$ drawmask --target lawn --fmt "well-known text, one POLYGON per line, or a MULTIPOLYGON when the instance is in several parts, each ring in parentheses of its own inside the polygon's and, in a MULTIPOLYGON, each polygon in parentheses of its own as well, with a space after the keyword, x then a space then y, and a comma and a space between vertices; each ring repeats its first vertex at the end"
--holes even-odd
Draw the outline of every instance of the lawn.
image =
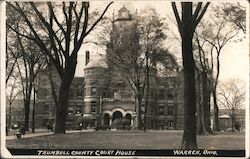
MULTIPOLYGON (((82 132, 67 134, 63 134, 49 135, 37 137, 29 138, 25 138, 17 140, 6 141, 7 148, 28 149, 41 149, 45 148, 48 149, 52 148, 63 149, 177 149, 180 147, 182 136, 182 131, 151 131, 147 132, 137 131, 100 131, 96 132, 82 132)), ((201 149, 241 150, 245 150, 245 138, 244 133, 237 133, 233 132, 229 133, 224 133, 220 132, 215 135, 198 136, 197 139, 198 147, 201 149)))

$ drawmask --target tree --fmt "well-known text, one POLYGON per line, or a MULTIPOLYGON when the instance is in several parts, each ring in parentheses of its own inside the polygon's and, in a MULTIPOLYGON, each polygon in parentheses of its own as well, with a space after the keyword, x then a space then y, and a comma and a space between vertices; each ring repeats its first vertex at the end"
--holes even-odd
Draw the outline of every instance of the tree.
MULTIPOLYGON (((211 73, 213 69, 213 63, 211 64, 208 59, 209 53, 211 56, 213 51, 213 47, 211 48, 207 48, 205 47, 207 43, 205 40, 202 40, 199 35, 195 31, 194 42, 194 46, 195 50, 194 53, 197 53, 195 57, 196 57, 196 66, 198 70, 198 75, 197 75, 199 87, 198 85, 199 91, 197 94, 198 103, 197 104, 197 134, 203 134, 212 133, 212 131, 210 127, 210 108, 211 110, 210 104, 210 100, 212 79, 211 73), (200 93, 200 87, 202 91, 200 93)), ((204 27, 201 22, 200 27, 200 28, 204 27)), ((213 62, 213 60, 210 61, 213 62)))
POLYGON ((195 30, 200 21, 204 15, 210 3, 206 3, 202 9, 202 2, 199 2, 194 12, 193 11, 193 2, 181 2, 182 14, 182 20, 180 17, 177 8, 176 3, 172 1, 172 8, 178 25, 178 29, 182 40, 182 55, 184 75, 184 130, 182 142, 182 147, 189 149, 193 148, 197 148, 196 133, 196 115, 195 117, 196 110, 196 106, 195 83, 195 62, 193 56, 193 44, 192 42, 195 30))
POLYGON ((38 45, 41 51, 52 61, 56 68, 61 80, 59 91, 58 100, 56 108, 56 114, 55 133, 65 133, 65 124, 69 90, 72 80, 74 76, 77 63, 77 58, 78 52, 81 47, 84 40, 86 36, 92 32, 95 27, 102 19, 104 15, 109 7, 113 2, 110 2, 106 7, 100 16, 90 25, 89 2, 58 2, 36 3, 32 2, 26 3, 19 3, 7 3, 14 10, 16 14, 20 15, 25 25, 24 32, 21 32, 12 28, 15 32, 24 37, 33 41, 38 45), (28 29, 32 33, 28 35, 25 34, 28 29), (40 28, 34 24, 40 22, 40 28), (49 12, 44 12, 45 8, 49 12), (30 10, 24 10, 28 8, 30 10), (46 39, 40 38, 45 37, 46 39))
POLYGON ((8 104, 8 126, 7 126, 9 130, 11 127, 11 119, 12 107, 13 103, 21 93, 21 90, 19 84, 20 80, 18 76, 20 75, 16 72, 13 72, 9 78, 10 80, 6 86, 6 95, 7 99, 6 97, 8 104))
POLYGON ((151 8, 145 8, 138 14, 133 17, 128 17, 127 21, 120 22, 115 20, 113 23, 113 29, 111 32, 111 36, 110 41, 108 45, 107 56, 107 61, 109 68, 113 68, 116 72, 117 71, 127 80, 135 94, 135 109, 137 113, 138 128, 142 129, 143 125, 142 124, 142 100, 145 99, 144 124, 144 130, 146 130, 147 116, 147 111, 149 94, 150 82, 150 73, 158 68, 156 66, 160 61, 168 70, 170 65, 176 68, 176 61, 174 56, 170 54, 167 50, 162 47, 162 45, 166 37, 164 31, 166 28, 162 18, 160 18, 155 9, 151 8))
POLYGON ((176 71, 178 67, 176 60, 174 55, 170 54, 167 49, 162 47, 165 41, 167 36, 164 32, 167 28, 163 21, 164 19, 159 16, 154 8, 146 8, 144 9, 143 9, 139 16, 138 20, 139 36, 139 50, 145 57, 145 71, 146 69, 145 76, 146 87, 145 96, 145 100, 144 123, 144 131, 146 130, 147 126, 147 119, 148 103, 150 84, 151 79, 150 78, 150 74, 152 71, 152 69, 157 69, 157 64, 162 64, 165 70, 164 71, 169 73, 171 72, 172 73, 176 71))
POLYGON ((235 26, 245 34, 246 34, 246 7, 239 3, 239 2, 237 3, 224 3, 218 8, 216 8, 216 13, 221 16, 225 18, 225 20, 226 20, 233 25, 234 28, 235 26))
MULTIPOLYGON (((210 58, 206 58, 209 60, 210 66, 207 65, 208 72, 210 69, 209 78, 212 85, 212 90, 214 109, 214 128, 215 130, 219 130, 218 122, 218 118, 219 110, 217 102, 217 88, 220 72, 220 58, 223 48, 234 38, 239 34, 239 27, 230 25, 231 22, 227 20, 227 18, 223 16, 218 16, 218 12, 215 7, 214 9, 214 13, 210 17, 210 22, 203 25, 201 30, 198 36, 202 39, 203 43, 202 45, 203 49, 207 50, 208 54, 210 54, 210 58)), ((203 56, 205 55, 203 52, 203 56)))
POLYGON ((236 120, 236 111, 242 107, 246 99, 246 89, 244 81, 243 81, 239 79, 230 79, 228 80, 219 84, 219 89, 217 93, 218 98, 218 104, 222 106, 228 110, 231 111, 231 116, 230 114, 231 120, 231 127, 233 132, 235 126, 236 120))
MULTIPOLYGON (((12 44, 8 41, 7 51, 6 56, 6 84, 7 84, 10 78, 11 77, 15 67, 18 59, 20 55, 19 55, 17 50, 13 50, 13 49, 17 49, 17 46, 14 46, 18 44, 13 43, 15 44, 12 43, 12 44)), ((15 42, 17 41, 10 38, 9 38, 6 40, 10 39, 15 42)), ((9 32, 11 31, 7 32, 7 33, 11 33, 9 32)), ((9 35, 8 37, 10 37, 9 35)))
POLYGON ((139 40, 138 23, 135 19, 129 18, 126 26, 118 21, 112 22, 113 27, 110 36, 110 41, 107 46, 107 63, 110 69, 111 67, 113 72, 119 72, 127 81, 131 87, 135 95, 135 111, 137 114, 137 119, 136 124, 140 130, 142 127, 142 121, 141 116, 142 112, 141 107, 144 94, 145 82, 145 70, 143 66, 144 61, 139 50, 139 40))
MULTIPOLYGON (((17 38, 17 36, 19 35, 12 31, 10 27, 7 26, 10 25, 18 29, 19 25, 19 22, 15 20, 20 18, 21 17, 12 14, 8 12, 7 13, 7 20, 6 35, 6 84, 7 84, 9 80, 12 75, 12 73, 16 71, 15 69, 17 65, 17 61, 21 58, 21 53, 19 53, 19 42, 17 38)), ((9 6, 6 6, 8 11, 9 8, 10 10, 9 6)))
POLYGON ((25 117, 25 121, 24 126, 25 124, 25 130, 29 131, 29 126, 30 106, 32 92, 32 89, 36 89, 34 87, 34 82, 37 75, 40 70, 44 67, 45 63, 45 57, 40 51, 37 45, 32 44, 32 41, 29 40, 24 38, 17 35, 18 46, 20 46, 19 50, 21 55, 20 60, 17 61, 17 66, 21 82, 22 90, 24 105, 25 117), (22 68, 24 68, 24 72, 23 70, 22 68))

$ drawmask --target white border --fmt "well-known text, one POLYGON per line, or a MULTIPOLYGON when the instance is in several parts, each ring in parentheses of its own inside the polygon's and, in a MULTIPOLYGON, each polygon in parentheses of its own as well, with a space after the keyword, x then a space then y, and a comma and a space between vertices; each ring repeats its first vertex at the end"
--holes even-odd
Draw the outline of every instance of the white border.
POLYGON ((245 144, 246 158, 250 158, 250 138, 249 134, 250 124, 250 112, 249 108, 250 104, 249 103, 250 97, 249 93, 250 85, 249 86, 250 80, 250 47, 250 35, 249 37, 250 29, 250 1, 246 2, 246 31, 247 37, 246 35, 247 40, 248 52, 248 72, 247 77, 248 80, 246 86, 246 99, 245 122, 245 126, 246 130, 245 135, 245 144))
POLYGON ((5 85, 5 73, 6 67, 5 63, 6 63, 5 57, 6 49, 6 32, 5 28, 6 28, 5 24, 6 18, 6 3, 2 1, 0 3, 0 28, 1 28, 0 32, 1 37, 0 38, 0 66, 1 70, 0 74, 1 80, 0 90, 1 94, 0 100, 1 104, 1 142, 1 152, 2 156, 6 155, 10 156, 10 154, 8 150, 7 150, 5 146, 6 144, 5 135, 6 137, 5 125, 6 127, 6 110, 5 85))

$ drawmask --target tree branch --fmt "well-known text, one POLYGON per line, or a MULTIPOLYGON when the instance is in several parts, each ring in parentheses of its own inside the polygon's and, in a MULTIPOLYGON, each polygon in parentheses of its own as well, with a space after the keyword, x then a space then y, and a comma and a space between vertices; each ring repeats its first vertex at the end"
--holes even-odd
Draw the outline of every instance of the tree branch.
MULTIPOLYGON (((194 24, 194 28, 196 28, 196 26, 197 26, 204 15, 210 3, 211 2, 207 2, 202 10, 200 14, 195 20, 194 24)), ((195 12, 196 12, 196 11, 195 10, 195 12)))
POLYGON ((178 12, 176 5, 176 3, 175 2, 171 2, 173 11, 177 22, 179 31, 181 34, 182 37, 182 25, 183 25, 179 15, 178 12))

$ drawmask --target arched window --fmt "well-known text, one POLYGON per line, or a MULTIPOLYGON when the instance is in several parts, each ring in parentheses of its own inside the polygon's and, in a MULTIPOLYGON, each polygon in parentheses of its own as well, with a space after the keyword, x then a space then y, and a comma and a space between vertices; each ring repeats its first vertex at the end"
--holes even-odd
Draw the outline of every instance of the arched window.
POLYGON ((91 90, 91 96, 97 96, 97 88, 96 87, 92 87, 91 90))

